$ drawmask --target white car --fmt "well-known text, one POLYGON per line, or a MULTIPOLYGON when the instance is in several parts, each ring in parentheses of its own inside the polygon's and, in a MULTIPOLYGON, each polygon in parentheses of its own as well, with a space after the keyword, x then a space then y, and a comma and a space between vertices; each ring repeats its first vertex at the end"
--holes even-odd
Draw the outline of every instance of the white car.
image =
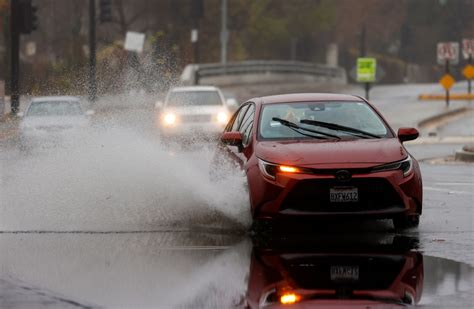
POLYGON ((49 97, 38 97, 33 99, 30 104, 25 113, 18 113, 23 118, 20 124, 20 146, 24 149, 34 146, 42 146, 44 147, 55 146, 64 140, 64 138, 78 132, 82 129, 89 126, 89 115, 93 114, 93 111, 84 112, 81 106, 79 98, 70 96, 53 96, 49 97))
POLYGON ((227 102, 219 88, 211 86, 194 86, 190 87, 176 87, 171 89, 168 93, 164 102, 159 101, 155 103, 156 115, 156 125, 159 127, 162 137, 166 139, 173 138, 214 139, 218 137, 231 117, 231 111, 235 108, 232 102, 227 102))

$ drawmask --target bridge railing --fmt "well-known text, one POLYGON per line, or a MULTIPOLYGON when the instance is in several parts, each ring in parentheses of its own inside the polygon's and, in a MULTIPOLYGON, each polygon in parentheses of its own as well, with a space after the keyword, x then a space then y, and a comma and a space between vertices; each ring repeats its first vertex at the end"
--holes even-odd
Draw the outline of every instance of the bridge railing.
POLYGON ((253 74, 291 74, 306 75, 328 79, 336 79, 345 80, 346 76, 345 69, 338 67, 332 67, 324 65, 312 63, 295 61, 262 61, 258 60, 254 61, 230 62, 226 64, 216 63, 198 64, 188 65, 183 72, 181 80, 196 84, 203 78, 225 76, 253 74))

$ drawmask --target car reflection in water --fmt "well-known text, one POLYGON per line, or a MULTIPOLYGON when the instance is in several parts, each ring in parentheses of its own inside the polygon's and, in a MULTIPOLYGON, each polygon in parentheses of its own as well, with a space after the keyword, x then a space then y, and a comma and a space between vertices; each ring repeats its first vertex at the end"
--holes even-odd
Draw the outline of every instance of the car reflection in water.
POLYGON ((248 308, 276 308, 292 306, 297 308, 320 307, 341 307, 352 306, 363 308, 391 308, 418 303, 421 297, 423 284, 423 257, 421 253, 412 251, 418 243, 417 239, 397 236, 380 236, 368 235, 366 239, 350 238, 346 235, 333 237, 321 237, 321 239, 296 239, 284 238, 262 242, 258 240, 253 248, 246 300, 248 308))

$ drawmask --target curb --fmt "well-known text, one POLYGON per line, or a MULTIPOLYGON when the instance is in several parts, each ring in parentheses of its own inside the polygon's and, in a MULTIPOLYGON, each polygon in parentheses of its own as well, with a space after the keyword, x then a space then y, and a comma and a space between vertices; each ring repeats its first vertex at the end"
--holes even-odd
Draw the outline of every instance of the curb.
POLYGON ((424 119, 419 122, 418 123, 418 128, 423 129, 423 128, 435 126, 435 124, 439 122, 448 117, 452 117, 455 116, 460 115, 471 110, 471 108, 467 107, 461 107, 452 110, 429 117, 424 119))
MULTIPOLYGON (((418 96, 418 100, 446 100, 446 98, 445 94, 421 94, 418 96)), ((474 100, 474 94, 450 94, 450 100, 474 100)))
POLYGON ((474 162, 474 152, 469 152, 462 149, 455 151, 455 160, 458 161, 470 162, 474 162))
POLYGON ((420 137, 415 140, 406 142, 404 142, 408 145, 419 145, 440 144, 459 144, 474 143, 474 136, 466 136, 460 137, 456 136, 446 137, 441 138, 439 137, 433 136, 431 137, 420 137))

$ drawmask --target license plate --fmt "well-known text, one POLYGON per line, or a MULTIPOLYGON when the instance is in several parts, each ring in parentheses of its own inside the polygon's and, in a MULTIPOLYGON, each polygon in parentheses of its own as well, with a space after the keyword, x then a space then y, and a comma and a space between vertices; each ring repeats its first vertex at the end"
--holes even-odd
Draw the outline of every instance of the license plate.
POLYGON ((353 202, 358 202, 358 189, 353 187, 349 187, 351 188, 331 188, 330 191, 330 202, 336 203, 353 202))
POLYGON ((357 266, 331 266, 330 271, 331 281, 357 281, 359 278, 359 267, 357 266))

